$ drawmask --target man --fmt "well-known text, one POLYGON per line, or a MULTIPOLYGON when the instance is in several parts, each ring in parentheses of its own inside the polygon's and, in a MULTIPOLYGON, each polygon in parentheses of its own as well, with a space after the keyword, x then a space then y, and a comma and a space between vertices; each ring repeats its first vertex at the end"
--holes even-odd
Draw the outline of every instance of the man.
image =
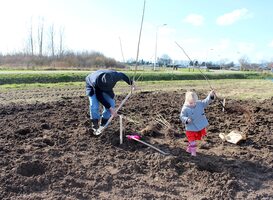
POLYGON ((92 123, 92 127, 95 132, 99 127, 100 113, 99 111, 100 103, 104 106, 101 119, 100 126, 105 126, 107 122, 111 115, 116 115, 115 106, 115 101, 114 99, 115 95, 113 89, 118 81, 123 80, 129 85, 133 86, 133 82, 128 76, 123 73, 112 70, 99 70, 89 74, 86 78, 86 94, 89 98, 90 104, 90 116, 92 123))

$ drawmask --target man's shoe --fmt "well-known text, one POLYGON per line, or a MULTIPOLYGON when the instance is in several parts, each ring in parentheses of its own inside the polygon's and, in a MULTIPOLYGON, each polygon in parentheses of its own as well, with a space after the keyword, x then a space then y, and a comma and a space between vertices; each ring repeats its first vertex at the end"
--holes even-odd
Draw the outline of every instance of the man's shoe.
POLYGON ((101 126, 97 129, 95 129, 97 130, 92 133, 97 136, 101 134, 102 133, 102 129, 105 127, 101 126))
POLYGON ((104 127, 107 123, 108 121, 108 119, 102 118, 101 117, 101 121, 100 126, 104 127))
POLYGON ((91 119, 92 125, 93 132, 94 131, 96 131, 99 127, 99 120, 97 119, 91 119))

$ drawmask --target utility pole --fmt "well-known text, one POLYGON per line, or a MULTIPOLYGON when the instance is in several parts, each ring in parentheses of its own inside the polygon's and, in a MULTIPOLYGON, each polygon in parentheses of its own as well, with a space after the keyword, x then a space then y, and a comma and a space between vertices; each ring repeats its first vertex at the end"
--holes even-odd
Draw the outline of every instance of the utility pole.
POLYGON ((157 59, 157 46, 158 36, 158 32, 159 28, 168 25, 166 24, 161 24, 163 25, 158 25, 156 28, 156 36, 155 49, 154 64, 154 71, 156 69, 157 59))

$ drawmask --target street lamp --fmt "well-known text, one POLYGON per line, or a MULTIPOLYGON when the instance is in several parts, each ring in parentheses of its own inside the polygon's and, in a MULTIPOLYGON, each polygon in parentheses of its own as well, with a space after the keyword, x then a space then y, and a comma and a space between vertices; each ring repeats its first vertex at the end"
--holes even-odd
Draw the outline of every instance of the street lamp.
POLYGON ((156 28, 156 35, 155 50, 154 65, 154 69, 155 71, 157 60, 157 46, 158 34, 158 30, 159 28, 167 25, 168 24, 161 24, 163 25, 158 25, 156 28))

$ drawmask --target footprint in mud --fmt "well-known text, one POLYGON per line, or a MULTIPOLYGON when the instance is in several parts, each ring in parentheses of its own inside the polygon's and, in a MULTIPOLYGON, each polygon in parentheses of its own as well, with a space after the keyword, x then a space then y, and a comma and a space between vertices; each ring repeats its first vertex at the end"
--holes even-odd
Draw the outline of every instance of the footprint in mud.
POLYGON ((51 139, 53 138, 44 138, 42 142, 49 146, 54 146, 55 142, 51 139))
POLYGON ((38 161, 35 161, 31 162, 25 162, 21 163, 17 169, 17 173, 23 175, 21 176, 26 176, 28 177, 40 175, 44 174, 46 171, 46 165, 38 161))
POLYGON ((31 132, 31 128, 29 127, 23 127, 19 128, 19 129, 15 131, 15 135, 16 134, 24 136, 31 132))
POLYGON ((197 166, 200 171, 207 171, 213 173, 215 172, 218 173, 222 171, 221 167, 216 164, 212 162, 208 162, 207 161, 203 162, 198 163, 198 165, 197 166))
POLYGON ((42 123, 41 126, 42 129, 47 129, 47 130, 51 129, 50 125, 46 123, 42 123))

